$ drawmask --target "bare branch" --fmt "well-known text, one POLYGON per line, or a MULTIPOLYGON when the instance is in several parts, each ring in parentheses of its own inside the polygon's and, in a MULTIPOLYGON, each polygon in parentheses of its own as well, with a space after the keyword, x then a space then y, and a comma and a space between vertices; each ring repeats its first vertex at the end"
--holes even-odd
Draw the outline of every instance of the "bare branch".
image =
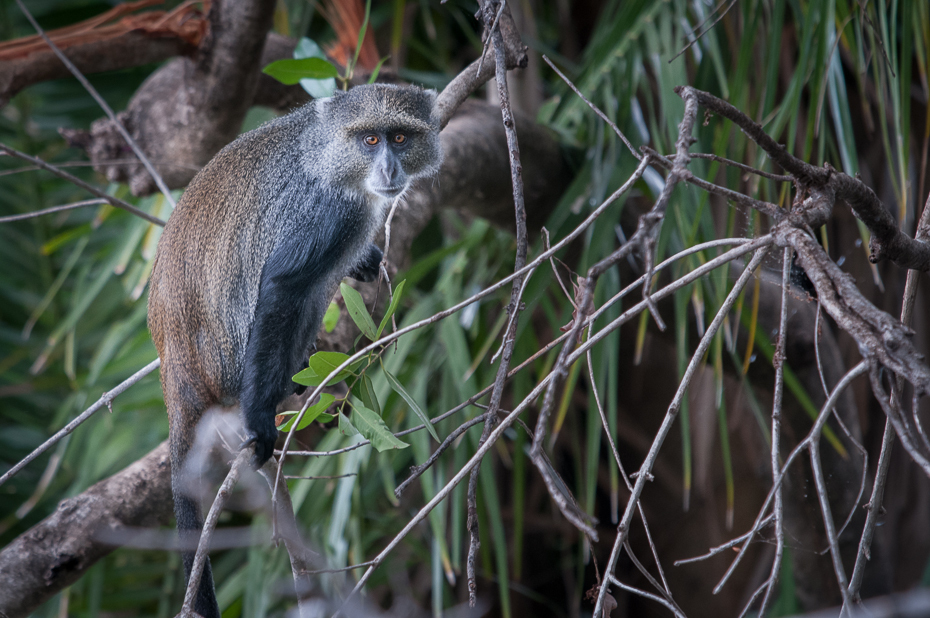
POLYGON ((37 211, 23 214, 0 217, 0 223, 5 223, 35 218, 49 214, 71 210, 93 205, 106 204, 108 201, 98 198, 94 199, 79 201, 74 203, 51 207, 37 211))
POLYGON ((134 526, 154 527, 166 524, 171 517, 170 465, 167 443, 163 443, 150 453, 120 472, 94 485, 83 493, 63 501, 51 515, 6 545, 0 554, 0 608, 10 618, 26 617, 52 596, 75 582, 93 565, 117 547, 96 534, 101 530, 120 530, 134 526))
POLYGON ((78 178, 61 170, 54 166, 40 159, 21 152, 0 143, 0 150, 8 155, 30 162, 37 167, 50 172, 70 182, 96 196, 113 206, 125 210, 150 222, 160 226, 165 226, 164 221, 141 210, 129 203, 109 195, 78 178))
POLYGON ((141 369, 114 388, 106 392, 93 404, 64 427, 29 454, 0 477, 0 485, 2 485, 13 476, 63 438, 72 432, 81 424, 102 408, 106 407, 111 409, 113 399, 160 366, 160 359, 156 359, 141 369))

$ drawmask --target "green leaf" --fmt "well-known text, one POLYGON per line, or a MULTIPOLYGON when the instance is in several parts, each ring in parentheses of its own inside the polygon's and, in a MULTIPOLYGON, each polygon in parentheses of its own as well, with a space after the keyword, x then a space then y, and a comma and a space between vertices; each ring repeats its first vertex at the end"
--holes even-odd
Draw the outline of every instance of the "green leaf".
MULTIPOLYGON (((322 416, 328 416, 332 419, 332 415, 323 415, 323 413, 335 400, 335 396, 328 393, 321 393, 319 402, 308 408, 296 429, 298 431, 308 426, 315 420, 322 416)), ((300 411, 287 411, 277 416, 291 416, 293 417, 277 429, 280 431, 286 432, 290 431, 300 411)))
POLYGON ((376 80, 382 66, 391 56, 386 56, 381 59, 373 70, 368 80, 367 84, 373 84, 376 80))
POLYGON ((352 60, 351 66, 353 70, 357 63, 368 25, 370 14, 371 4, 371 0, 366 0, 365 11, 363 22, 359 31, 357 44, 354 56, 352 60))
POLYGON ((406 280, 399 283, 394 290, 392 298, 388 308, 381 321, 376 334, 376 338, 380 338, 384 329, 395 312, 402 296, 406 280))
MULTIPOLYGON (((326 98, 332 96, 336 88, 336 82, 335 78, 329 78, 325 79, 304 79, 300 80, 300 85, 312 98, 326 98)), ((295 59, 312 58, 317 58, 326 59, 325 53, 320 46, 311 39, 304 37, 300 39, 293 55, 295 59)))
POLYGON ((441 442, 439 437, 429 418, 419 406, 413 397, 409 394, 395 377, 385 369, 384 373, 394 391, 398 393, 407 403, 420 420, 425 424, 426 428, 430 434, 437 442, 441 442))
POLYGON ((382 411, 372 382, 367 374, 362 374, 361 379, 357 382, 354 390, 356 395, 364 405, 381 415, 382 411))
POLYGON ((338 423, 338 431, 348 437, 359 435, 360 432, 356 428, 345 415, 340 412, 338 415, 339 422, 338 423))
POLYGON ((337 325, 340 315, 340 310, 338 304, 335 302, 331 302, 328 307, 323 317, 322 323, 327 333, 331 333, 337 325))
POLYGON ((338 73, 335 67, 327 61, 321 58, 305 58, 301 59, 284 59, 276 61, 264 67, 263 72, 286 85, 295 85, 303 79, 323 79, 334 78, 338 73))
POLYGON ((380 452, 390 449, 399 449, 408 447, 408 444, 396 438, 384 422, 379 414, 357 403, 353 408, 352 420, 354 426, 360 434, 369 440, 374 448, 380 452))
MULTIPOLYGON (((336 352, 320 351, 310 357, 308 367, 292 377, 293 381, 305 386, 319 386, 324 379, 338 367, 348 360, 349 356, 345 354, 336 352)), ((327 386, 332 386, 348 378, 364 362, 360 359, 341 371, 328 382, 327 386)))
POLYGON ((372 341, 377 339, 377 335, 374 323, 370 315, 360 294, 353 288, 344 283, 340 283, 340 289, 348 311, 350 316, 362 333, 372 341))

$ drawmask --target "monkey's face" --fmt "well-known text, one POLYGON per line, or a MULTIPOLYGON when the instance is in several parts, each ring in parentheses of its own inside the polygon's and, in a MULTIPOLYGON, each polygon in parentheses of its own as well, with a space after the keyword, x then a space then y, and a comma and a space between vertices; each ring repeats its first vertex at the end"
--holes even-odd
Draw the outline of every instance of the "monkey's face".
POLYGON ((356 136, 359 151, 364 159, 368 161, 366 177, 364 181, 365 189, 375 196, 390 199, 394 199, 408 187, 411 177, 405 168, 413 168, 409 163, 405 166, 405 156, 414 142, 423 138, 416 134, 410 135, 405 128, 400 127, 381 131, 366 131, 356 136))
POLYGON ((348 154, 341 163, 333 161, 343 172, 344 186, 369 195, 376 199, 392 200, 405 191, 413 179, 437 173, 442 159, 438 121, 433 113, 436 93, 418 88, 377 84, 357 87, 345 93, 338 93, 326 102, 322 110, 334 126, 338 144, 332 151, 348 154))

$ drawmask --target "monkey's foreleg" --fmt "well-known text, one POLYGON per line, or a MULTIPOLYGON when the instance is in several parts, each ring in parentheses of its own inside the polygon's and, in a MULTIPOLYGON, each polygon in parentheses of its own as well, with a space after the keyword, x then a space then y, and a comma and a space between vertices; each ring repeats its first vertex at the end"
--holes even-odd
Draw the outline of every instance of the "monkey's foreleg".
POLYGON ((255 317, 245 355, 240 402, 247 438, 242 447, 255 444, 255 454, 252 463, 257 470, 272 456, 278 432, 274 423, 277 404, 294 390, 293 376, 305 363, 309 342, 315 339, 322 317, 322 293, 318 284, 305 287, 279 279, 269 278, 263 281, 255 317))
POLYGON ((373 243, 368 243, 358 264, 353 267, 348 276, 359 281, 366 282, 370 282, 375 280, 379 273, 379 267, 383 258, 383 254, 380 248, 373 243))

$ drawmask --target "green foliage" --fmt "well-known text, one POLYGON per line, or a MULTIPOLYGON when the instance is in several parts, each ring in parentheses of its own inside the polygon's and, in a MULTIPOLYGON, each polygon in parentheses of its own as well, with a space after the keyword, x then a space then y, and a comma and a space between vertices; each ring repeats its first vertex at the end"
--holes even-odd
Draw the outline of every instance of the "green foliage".
MULTIPOLYGON (((318 386, 331 374, 351 358, 344 353, 325 351, 320 351, 315 353, 310 357, 307 368, 293 376, 293 381, 301 385, 314 387, 318 386)), ((355 361, 339 371, 328 381, 327 386, 333 386, 354 375, 355 370, 361 365, 363 361, 355 361)))
MULTIPOLYGON (((305 78, 300 81, 301 87, 311 96, 315 98, 325 98, 331 96, 336 88, 336 76, 337 70, 333 66, 333 71, 334 75, 324 79, 315 79, 305 78)), ((307 59, 316 58, 326 61, 326 57, 324 52, 316 42, 306 37, 302 37, 295 48, 294 55, 294 59, 307 59)))
POLYGON ((320 58, 305 58, 303 59, 286 59, 275 61, 264 67, 263 72, 273 77, 285 85, 294 85, 305 79, 320 80, 335 78, 338 74, 337 69, 330 63, 320 58))
POLYGON ((323 318, 322 323, 326 332, 331 333, 335 328, 338 323, 340 315, 340 310, 338 304, 334 301, 329 304, 323 318))
POLYGON ((359 293, 353 288, 345 283, 341 283, 340 288, 348 313, 359 329, 365 336, 372 340, 377 339, 377 332, 373 320, 366 307, 364 301, 359 293))
POLYGON ((319 419, 323 424, 336 418, 332 415, 324 413, 336 399, 334 395, 327 393, 321 393, 320 397, 318 402, 307 409, 300 421, 294 428, 299 411, 287 411, 278 415, 293 418, 278 427, 279 431, 288 432, 293 428, 297 432, 307 427, 314 421, 319 419))

